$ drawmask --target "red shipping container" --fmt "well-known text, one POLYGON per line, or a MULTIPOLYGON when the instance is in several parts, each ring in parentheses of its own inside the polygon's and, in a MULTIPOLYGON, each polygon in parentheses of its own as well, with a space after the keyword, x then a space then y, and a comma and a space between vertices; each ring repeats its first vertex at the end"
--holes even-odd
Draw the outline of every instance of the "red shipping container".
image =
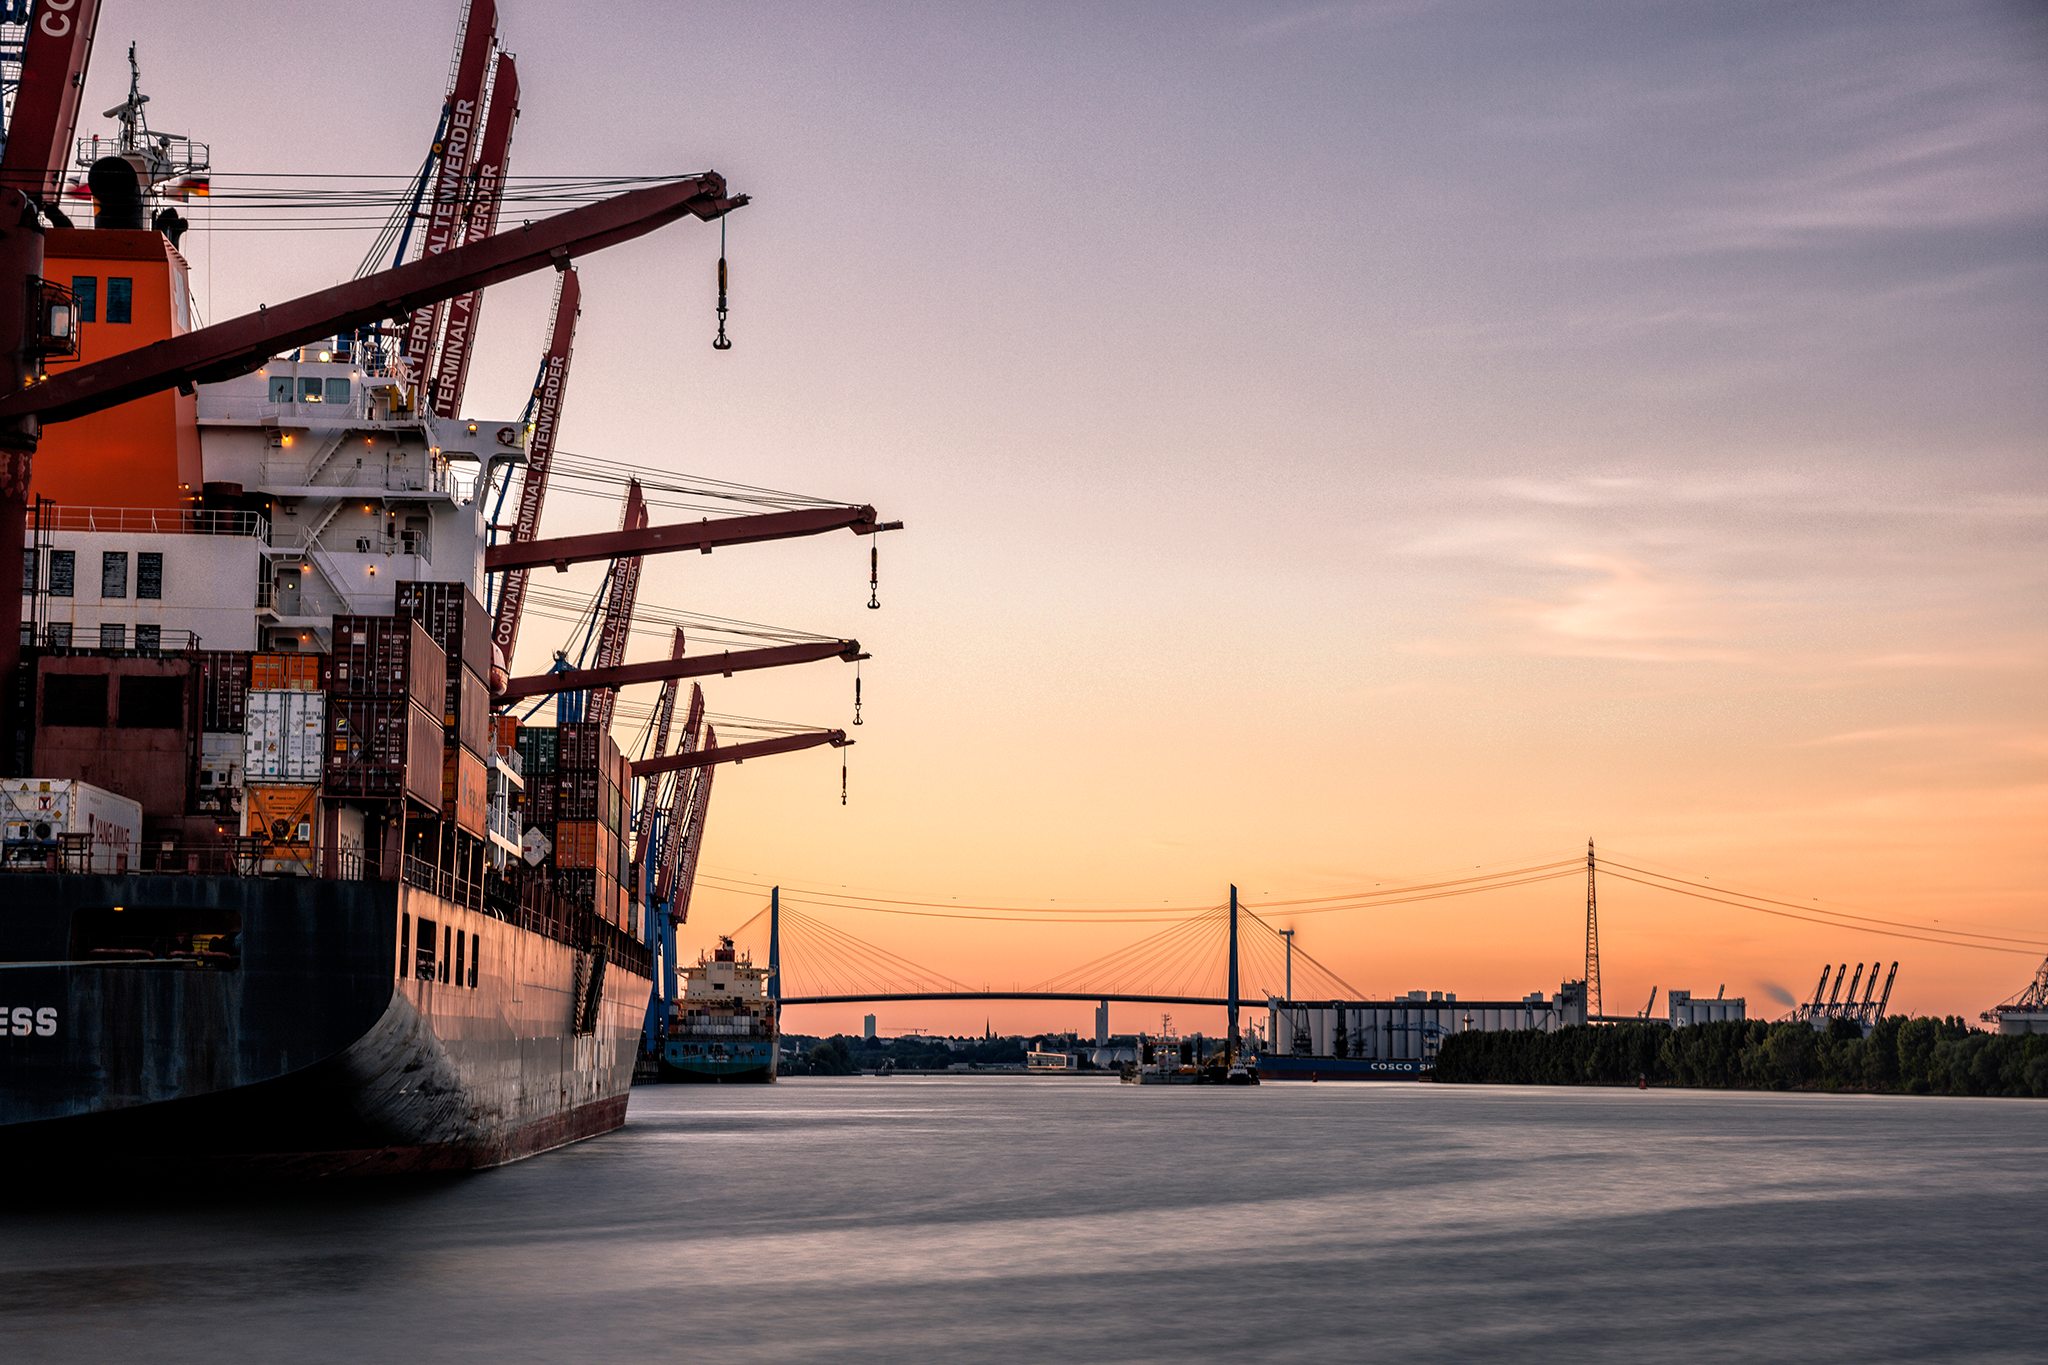
POLYGON ((491 740, 492 720, 489 692, 482 679, 466 667, 456 667, 449 673, 444 696, 444 721, 450 737, 469 751, 480 756, 488 752, 491 740))
POLYGON ((480 838, 487 836, 488 788, 487 770, 482 758, 460 746, 448 746, 444 753, 441 793, 443 817, 451 820, 461 829, 480 838))
POLYGON ((333 653, 323 660, 324 689, 337 696, 356 698, 409 698, 439 717, 446 703, 447 657, 419 624, 401 616, 341 616, 333 618, 333 653))
POLYGON ((409 580, 399 582, 396 592, 397 613, 419 622, 449 658, 451 668, 461 666, 487 678, 491 667, 492 645, 492 623, 482 604, 463 583, 409 580))
POLYGON ((205 732, 225 733, 243 731, 246 723, 246 698, 251 685, 251 654, 231 651, 201 650, 196 654, 200 716, 200 729, 205 732))
POLYGON ((327 744, 323 786, 327 795, 344 798, 373 799, 409 798, 432 811, 441 810, 443 731, 437 715, 404 698, 330 697, 327 720, 327 744))

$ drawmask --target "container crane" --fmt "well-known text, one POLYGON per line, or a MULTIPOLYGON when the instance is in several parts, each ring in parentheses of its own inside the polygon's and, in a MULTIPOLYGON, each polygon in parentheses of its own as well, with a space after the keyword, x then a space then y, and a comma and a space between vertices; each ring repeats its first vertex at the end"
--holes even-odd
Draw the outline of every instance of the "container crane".
POLYGON ((630 766, 634 777, 647 777, 663 773, 700 769, 707 770, 718 764, 798 751, 823 745, 839 748, 847 747, 857 742, 848 738, 842 729, 817 730, 718 747, 707 728, 706 747, 692 753, 681 753, 660 758, 634 761, 630 766))
MULTIPOLYGON (((500 51, 495 60, 481 139, 469 173, 469 196, 461 233, 463 241, 479 241, 494 235, 500 211, 512 133, 518 114, 519 85, 515 58, 500 51)), ((449 303, 446 325, 437 348, 429 387, 433 412, 442 418, 457 418, 463 401, 481 307, 481 288, 457 296, 449 303)))
MULTIPOLYGON (((747 197, 729 195, 723 176, 709 172, 620 195, 432 256, 74 368, 54 377, 43 376, 39 358, 57 330, 70 331, 67 304, 36 311, 0 309, 0 503, 0 613, 0 676, 10 675, 20 660, 19 619, 30 463, 42 425, 96 412, 172 386, 187 387, 252 372, 278 351, 423 307, 461 292, 506 280, 638 237, 687 215, 710 221, 745 204, 747 197)), ((43 240, 26 195, 0 185, 0 230, 0 291, 13 284, 17 297, 29 297, 43 270, 43 240)))
POLYGON ((487 573, 551 566, 561 572, 575 564, 616 558, 622 555, 694 550, 709 554, 716 548, 812 535, 846 528, 861 536, 902 529, 903 522, 880 522, 872 505, 804 509, 738 516, 608 533, 594 533, 512 542, 487 549, 485 563, 487 573))
MULTIPOLYGON (((475 153, 485 111, 486 83, 496 39, 496 0, 466 0, 459 28, 454 59, 434 151, 436 164, 431 180, 432 196, 420 242, 419 259, 428 260, 463 244, 465 182, 475 153)), ((425 384, 437 379, 436 356, 447 296, 415 308, 405 326, 402 356, 411 375, 425 384)))
MULTIPOLYGON (((680 680, 669 680, 662 685, 653 718, 652 757, 665 757, 667 753, 680 680)), ((657 798, 660 782, 649 779, 636 811, 634 847, 643 861, 653 844, 656 814, 660 804, 657 798)), ((686 715, 678 752, 693 751, 705 707, 701 685, 693 683, 690 703, 686 715)), ((685 650, 685 637, 681 627, 674 630, 671 658, 681 658, 685 650)))
MULTIPOLYGON (((558 278, 548 345, 534 389, 532 427, 511 544, 523 544, 535 541, 545 499, 570 368, 577 319, 580 311, 580 282, 576 271, 569 267, 558 278)), ((526 567, 505 570, 494 607, 493 641, 509 668, 514 653, 530 572, 526 567)))
POLYGON ((856 640, 825 640, 664 660, 646 661, 601 668, 572 668, 512 678, 495 698, 503 704, 539 696, 703 676, 730 676, 735 673, 829 659, 854 662, 868 659, 856 640))
MULTIPOLYGON (((593 668, 586 672, 598 673, 623 664, 641 574, 642 556, 629 555, 613 560, 593 668)), ((596 723, 602 733, 610 730, 619 687, 599 685, 591 690, 585 718, 596 723)), ((621 527, 626 533, 645 529, 649 516, 639 480, 631 479, 621 527)))
MULTIPOLYGON (((667 877, 660 884, 672 925, 686 923, 709 805, 714 768, 705 765, 692 784, 684 827, 668 849, 670 860, 664 871, 667 877)), ((704 748, 694 757, 717 751, 715 730, 707 724, 704 734, 704 748)))

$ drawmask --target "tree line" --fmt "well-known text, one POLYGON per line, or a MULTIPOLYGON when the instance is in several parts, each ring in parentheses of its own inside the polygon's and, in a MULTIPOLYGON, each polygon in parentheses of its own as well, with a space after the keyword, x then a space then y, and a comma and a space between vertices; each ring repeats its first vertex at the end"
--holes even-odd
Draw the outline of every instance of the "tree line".
POLYGON ((2048 1098, 2048 1035, 1999 1035, 1969 1029, 1961 1018, 1891 1016, 1879 1022, 1867 1039, 1856 1024, 1838 1019, 1819 1031, 1807 1023, 1721 1022, 1674 1028, 1648 1022, 1542 1030, 1460 1033, 1443 1039, 1434 1078, 1453 1083, 1633 1085, 1643 1081, 1660 1086, 2048 1098))

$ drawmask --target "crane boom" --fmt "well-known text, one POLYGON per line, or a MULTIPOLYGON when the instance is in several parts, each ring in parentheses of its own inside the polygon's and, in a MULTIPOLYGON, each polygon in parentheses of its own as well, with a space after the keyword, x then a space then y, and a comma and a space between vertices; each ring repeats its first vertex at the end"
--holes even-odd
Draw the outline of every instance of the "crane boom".
POLYGON ((845 528, 863 535, 900 528, 901 523, 878 523, 873 506, 846 506, 757 514, 646 528, 636 532, 594 533, 523 542, 517 540, 487 549, 485 566, 488 573, 551 565, 561 571, 574 564, 609 559, 623 555, 692 550, 708 553, 717 547, 807 536, 845 528))
MULTIPOLYGON (((463 191, 484 110, 485 82, 496 37, 496 0, 467 0, 457 43, 457 55, 441 118, 431 207, 421 241, 421 261, 440 255, 461 245, 464 224, 463 191)), ((424 381, 436 373, 437 340, 444 314, 445 296, 416 307, 407 322, 403 355, 413 376, 424 381)))
MULTIPOLYGON (((495 234, 501 205, 511 137, 518 114, 519 85, 515 58, 502 51, 496 58, 482 136, 469 178, 470 189, 461 240, 478 242, 495 234)), ((433 412, 444 418, 457 418, 463 400, 481 306, 481 288, 456 296, 449 305, 446 326, 435 356, 431 386, 433 412)))
POLYGON ((6 125, 4 153, 0 153, 0 183, 45 206, 55 201, 70 160, 78 110, 99 15, 99 0, 71 0, 71 4, 42 1, 30 13, 21 56, 21 75, 12 112, 6 125))
MULTIPOLYGON (((593 673, 623 665, 643 559, 635 554, 613 561, 603 621, 600 629, 593 673)), ((601 733, 610 731, 618 690, 617 685, 599 685, 592 689, 585 718, 596 723, 601 733)), ((639 480, 630 478, 622 528, 629 532, 645 528, 649 517, 639 480)))
MULTIPOLYGON (((564 270, 558 278, 551 337, 534 394, 534 418, 511 543, 531 543, 536 536, 548 484, 563 399, 565 395, 580 304, 580 280, 574 267, 564 270)), ((501 583, 495 610, 493 640, 510 668, 529 580, 528 569, 510 569, 501 583)))
POLYGON ((710 745, 691 754, 677 754, 658 759, 639 760, 631 764, 632 774, 637 777, 651 776, 659 773, 709 768, 718 764, 797 751, 829 744, 833 747, 844 747, 856 742, 848 739, 843 730, 821 730, 719 747, 710 745))
POLYGON ((223 380, 254 371, 278 351, 417 308, 461 291, 507 280, 636 238, 689 214, 710 221, 746 203, 746 196, 727 197, 724 179, 711 172, 582 206, 509 233, 458 248, 93 362, 0 398, 0 424, 26 419, 49 423, 83 416, 169 387, 223 380))
POLYGON ((534 697, 591 689, 616 688, 640 683, 735 673, 835 658, 850 662, 865 658, 857 641, 833 641, 829 640, 676 659, 646 661, 603 668, 571 669, 512 678, 497 699, 505 704, 534 697))

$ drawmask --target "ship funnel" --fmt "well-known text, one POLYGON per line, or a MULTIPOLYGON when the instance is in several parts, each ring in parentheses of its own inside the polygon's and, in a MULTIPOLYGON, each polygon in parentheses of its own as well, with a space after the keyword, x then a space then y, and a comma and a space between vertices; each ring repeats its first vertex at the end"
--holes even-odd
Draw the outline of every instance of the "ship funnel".
POLYGON ((102 229, 140 229, 144 226, 142 193, 138 172, 130 162, 118 155, 95 160, 88 173, 88 184, 95 202, 95 226, 102 229))

